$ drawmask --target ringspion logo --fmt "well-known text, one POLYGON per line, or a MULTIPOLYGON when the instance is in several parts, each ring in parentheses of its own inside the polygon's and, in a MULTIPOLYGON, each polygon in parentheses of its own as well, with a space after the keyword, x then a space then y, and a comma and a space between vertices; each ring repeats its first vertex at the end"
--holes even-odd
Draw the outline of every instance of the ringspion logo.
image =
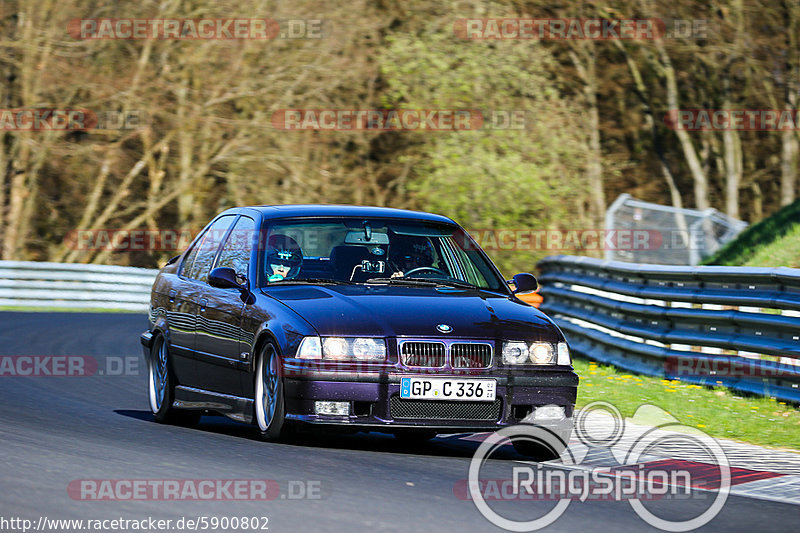
MULTIPOLYGON (((716 517, 727 500, 731 485, 731 468, 720 444, 695 428, 670 421, 637 434, 628 431, 624 420, 616 407, 606 402, 598 401, 587 405, 577 413, 574 426, 580 446, 569 445, 563 427, 549 427, 527 424, 509 426, 490 434, 479 446, 470 462, 467 479, 455 482, 453 491, 456 498, 471 500, 481 514, 494 525, 510 531, 536 531, 551 525, 563 515, 573 501, 625 501, 642 520, 653 527, 672 532, 690 531, 706 524, 716 517), (539 464, 489 460, 508 444, 556 452, 563 467, 543 467, 539 464), (666 519, 654 513, 645 503, 665 499, 697 499, 698 504, 690 514, 666 519), (661 446, 676 446, 694 450, 701 461, 678 461, 654 458, 651 454, 661 446), (543 507, 526 505, 512 518, 500 513, 496 502, 556 501, 555 505, 543 507), (590 460, 592 450, 614 459, 606 466, 594 466, 590 460), (598 425, 593 419, 598 413, 606 420, 598 425), (691 489, 703 487, 705 492, 697 494, 691 489), (496 477, 504 471, 507 477, 496 477)), ((638 408, 632 419, 666 413, 656 406, 644 405, 638 408)))

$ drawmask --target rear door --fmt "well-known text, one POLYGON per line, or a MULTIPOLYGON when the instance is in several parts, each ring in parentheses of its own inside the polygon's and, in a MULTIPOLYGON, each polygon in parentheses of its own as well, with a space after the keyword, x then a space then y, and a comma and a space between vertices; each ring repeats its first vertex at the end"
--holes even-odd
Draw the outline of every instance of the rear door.
POLYGON ((205 234, 205 230, 185 254, 179 269, 178 275, 174 276, 166 295, 167 321, 169 329, 170 350, 172 355, 172 365, 179 383, 192 383, 196 381, 196 372, 194 354, 194 335, 196 316, 196 305, 186 296, 193 291, 193 282, 188 276, 197 255, 199 247, 205 234))

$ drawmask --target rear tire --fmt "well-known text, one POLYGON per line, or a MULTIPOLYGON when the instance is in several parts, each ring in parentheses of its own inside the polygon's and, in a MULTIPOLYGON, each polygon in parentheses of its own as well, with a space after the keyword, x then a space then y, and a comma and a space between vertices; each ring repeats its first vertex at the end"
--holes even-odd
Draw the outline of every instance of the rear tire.
POLYGON ((176 382, 169 359, 168 345, 163 335, 158 335, 153 342, 148 363, 148 394, 150 407, 156 421, 160 423, 190 426, 197 424, 201 415, 199 411, 179 410, 173 406, 174 398, 174 389, 176 382))
POLYGON ((279 441, 285 431, 285 407, 283 383, 280 358, 274 345, 269 341, 262 348, 256 365, 254 402, 255 420, 261 438, 266 441, 279 441))

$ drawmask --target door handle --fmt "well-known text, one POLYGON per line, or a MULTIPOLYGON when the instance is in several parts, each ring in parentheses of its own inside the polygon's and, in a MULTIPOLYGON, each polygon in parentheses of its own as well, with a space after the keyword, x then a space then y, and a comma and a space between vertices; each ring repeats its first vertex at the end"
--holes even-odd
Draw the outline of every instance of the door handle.
POLYGON ((208 304, 208 299, 206 298, 202 298, 199 303, 200 303, 200 311, 203 312, 205 311, 208 304))

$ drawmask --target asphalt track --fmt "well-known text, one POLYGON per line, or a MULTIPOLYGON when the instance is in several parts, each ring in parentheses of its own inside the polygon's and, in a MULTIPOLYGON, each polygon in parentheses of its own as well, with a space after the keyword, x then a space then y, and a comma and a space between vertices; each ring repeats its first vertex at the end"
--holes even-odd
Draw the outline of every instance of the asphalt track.
MULTIPOLYGON (((204 417, 196 429, 157 424, 151 418, 146 397, 146 374, 137 335, 147 326, 144 316, 132 314, 42 313, 1 312, 0 317, 0 356, 82 355, 96 358, 99 371, 88 377, 0 376, 0 519, 25 518, 37 524, 40 517, 51 519, 172 519, 207 517, 267 517, 269 531, 415 531, 452 532, 498 530, 479 513, 472 502, 457 498, 453 487, 467 476, 469 461, 479 443, 455 438, 439 438, 423 445, 407 446, 388 436, 312 434, 281 444, 260 442, 250 427, 217 417, 204 417), (281 493, 270 501, 87 501, 67 491, 71 481, 84 480, 266 479, 279 482, 281 493), (289 492, 289 484, 313 488, 313 498, 293 499, 300 491, 289 492), (118 364, 127 360, 130 365, 127 372, 118 364)), ((721 513, 702 531, 796 531, 800 520, 800 506, 731 495, 721 513)), ((627 502, 574 502, 547 531, 658 531, 636 515, 627 502)), ((701 498, 648 502, 648 509, 662 517, 674 519, 698 515, 708 504, 701 498)), ((554 507, 552 502, 504 502, 506 513, 530 520, 554 507)), ((521 458, 510 451, 490 464, 500 471, 521 458)), ((7 523, 3 531, 14 531, 7 523)))

